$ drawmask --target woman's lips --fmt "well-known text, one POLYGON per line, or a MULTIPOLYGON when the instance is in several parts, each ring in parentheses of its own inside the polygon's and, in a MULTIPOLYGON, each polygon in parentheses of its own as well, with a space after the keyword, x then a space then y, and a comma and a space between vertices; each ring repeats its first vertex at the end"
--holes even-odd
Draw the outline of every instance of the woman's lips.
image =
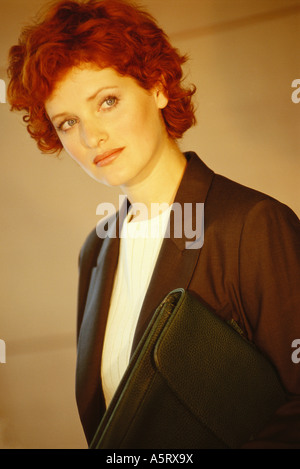
POLYGON ((99 167, 102 167, 109 164, 118 157, 121 152, 123 151, 124 147, 123 148, 119 148, 108 151, 96 156, 93 161, 94 164, 99 167))

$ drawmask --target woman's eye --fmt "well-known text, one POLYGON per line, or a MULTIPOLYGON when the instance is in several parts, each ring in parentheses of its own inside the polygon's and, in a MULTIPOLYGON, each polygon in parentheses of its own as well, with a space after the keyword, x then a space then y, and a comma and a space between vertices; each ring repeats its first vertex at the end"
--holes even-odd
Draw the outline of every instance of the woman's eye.
POLYGON ((72 118, 74 119, 69 119, 65 121, 61 124, 59 126, 59 130, 65 131, 68 130, 73 127, 76 123, 77 122, 76 119, 72 118))
POLYGON ((117 101, 117 98, 112 96, 113 97, 109 97, 104 100, 101 106, 103 109, 107 109, 111 108, 116 105, 117 101))

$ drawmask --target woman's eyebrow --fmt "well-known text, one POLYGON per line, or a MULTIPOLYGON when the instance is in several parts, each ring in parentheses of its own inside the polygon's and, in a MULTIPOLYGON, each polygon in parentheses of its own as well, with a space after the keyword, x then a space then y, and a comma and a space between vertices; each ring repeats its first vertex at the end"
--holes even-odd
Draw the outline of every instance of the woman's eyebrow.
POLYGON ((88 101, 88 102, 93 100, 99 93, 105 90, 111 89, 110 90, 118 88, 118 86, 104 86, 106 87, 102 87, 98 89, 95 93, 87 98, 86 101, 88 101))

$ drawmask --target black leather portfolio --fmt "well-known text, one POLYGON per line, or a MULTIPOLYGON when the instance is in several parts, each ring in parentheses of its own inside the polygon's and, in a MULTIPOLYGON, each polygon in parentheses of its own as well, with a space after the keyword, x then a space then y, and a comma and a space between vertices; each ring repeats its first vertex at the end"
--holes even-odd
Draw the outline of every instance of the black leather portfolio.
POLYGON ((101 422, 90 447, 92 449, 186 449, 213 449, 238 448, 251 439, 266 425, 278 407, 285 402, 285 393, 274 366, 256 348, 194 296, 183 289, 178 289, 169 293, 157 309, 130 362, 116 393, 101 422))

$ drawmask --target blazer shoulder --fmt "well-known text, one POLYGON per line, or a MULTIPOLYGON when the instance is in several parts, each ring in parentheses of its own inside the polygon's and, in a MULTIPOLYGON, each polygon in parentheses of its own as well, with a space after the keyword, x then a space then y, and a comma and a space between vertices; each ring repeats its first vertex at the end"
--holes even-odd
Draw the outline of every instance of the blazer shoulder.
POLYGON ((265 199, 271 199, 276 200, 270 196, 265 193, 244 185, 219 174, 215 174, 213 179, 212 190, 216 195, 223 194, 223 199, 229 201, 238 205, 247 207, 257 203, 265 199))
POLYGON ((238 240, 247 225, 256 226, 256 231, 261 230, 268 223, 275 223, 275 221, 281 226, 289 226, 293 229, 299 230, 299 219, 292 209, 275 198, 264 193, 240 184, 221 175, 215 174, 205 203, 205 226, 210 229, 209 232, 214 233, 221 243, 227 243, 229 238, 238 240))
POLYGON ((208 203, 222 213, 227 216, 231 213, 235 216, 244 214, 246 217, 250 211, 252 211, 254 207, 261 207, 267 210, 277 210, 288 213, 294 213, 288 206, 271 196, 265 193, 241 184, 219 174, 215 174, 212 183, 207 201, 208 203))

